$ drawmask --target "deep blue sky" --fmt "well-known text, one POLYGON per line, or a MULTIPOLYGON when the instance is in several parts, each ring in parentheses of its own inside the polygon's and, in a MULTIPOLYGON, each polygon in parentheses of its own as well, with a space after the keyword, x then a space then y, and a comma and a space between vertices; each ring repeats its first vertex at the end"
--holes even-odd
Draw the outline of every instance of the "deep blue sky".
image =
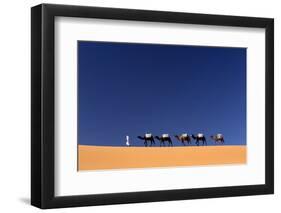
MULTIPOLYGON (((199 46, 142 44, 105 42, 78 41, 78 144, 88 145, 125 146, 125 136, 129 134, 132 146, 143 146, 143 142, 136 137, 139 135, 143 135, 147 132, 156 135, 167 133, 171 135, 183 133, 193 134, 204 133, 207 137, 208 144, 212 144, 209 135, 221 132, 225 136, 225 144, 246 144, 246 48, 207 47, 199 46)), ((181 145, 176 139, 172 138, 174 145, 181 145)))

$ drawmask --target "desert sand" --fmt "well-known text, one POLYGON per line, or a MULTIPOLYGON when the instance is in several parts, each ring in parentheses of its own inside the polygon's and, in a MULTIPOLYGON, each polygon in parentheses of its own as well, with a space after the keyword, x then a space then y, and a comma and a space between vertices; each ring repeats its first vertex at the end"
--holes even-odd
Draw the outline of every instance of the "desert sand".
POLYGON ((78 145, 78 171, 87 170, 96 170, 115 169, 138 168, 165 167, 190 166, 209 165, 238 164, 246 164, 246 146, 203 146, 195 147, 197 146, 175 147, 121 147, 99 146, 94 146, 78 145))

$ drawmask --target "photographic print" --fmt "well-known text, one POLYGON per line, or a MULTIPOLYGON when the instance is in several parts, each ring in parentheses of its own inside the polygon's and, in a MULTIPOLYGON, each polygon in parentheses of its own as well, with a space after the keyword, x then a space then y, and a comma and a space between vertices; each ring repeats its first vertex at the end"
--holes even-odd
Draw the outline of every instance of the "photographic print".
POLYGON ((139 10, 50 4, 41 4, 31 8, 31 193, 31 204, 40 208, 54 208, 163 201, 257 195, 274 193, 274 19, 270 18, 189 13, 166 11, 139 10))
POLYGON ((78 41, 78 167, 78 171, 118 169, 169 167, 238 164, 245 164, 247 156, 246 127, 246 48, 177 45, 86 41, 78 41))

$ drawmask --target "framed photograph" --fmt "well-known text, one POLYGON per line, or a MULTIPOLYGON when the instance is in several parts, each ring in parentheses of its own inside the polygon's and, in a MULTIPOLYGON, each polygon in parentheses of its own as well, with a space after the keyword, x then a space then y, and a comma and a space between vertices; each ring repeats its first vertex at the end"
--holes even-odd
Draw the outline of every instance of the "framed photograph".
POLYGON ((32 74, 32 107, 31 204, 40 208, 52 208, 97 205, 145 202, 267 194, 273 194, 274 188, 274 20, 269 18, 246 17, 108 8, 43 4, 31 8, 32 74))

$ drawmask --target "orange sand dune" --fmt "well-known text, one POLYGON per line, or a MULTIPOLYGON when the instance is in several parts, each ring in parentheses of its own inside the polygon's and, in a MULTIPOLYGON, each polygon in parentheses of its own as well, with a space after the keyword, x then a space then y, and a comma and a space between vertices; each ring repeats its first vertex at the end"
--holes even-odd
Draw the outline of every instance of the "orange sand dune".
POLYGON ((246 146, 223 146, 177 147, 120 147, 98 146, 92 146, 78 145, 78 170, 94 170, 113 169, 136 168, 163 167, 188 166, 203 165, 226 164, 242 164, 246 163, 246 146))

